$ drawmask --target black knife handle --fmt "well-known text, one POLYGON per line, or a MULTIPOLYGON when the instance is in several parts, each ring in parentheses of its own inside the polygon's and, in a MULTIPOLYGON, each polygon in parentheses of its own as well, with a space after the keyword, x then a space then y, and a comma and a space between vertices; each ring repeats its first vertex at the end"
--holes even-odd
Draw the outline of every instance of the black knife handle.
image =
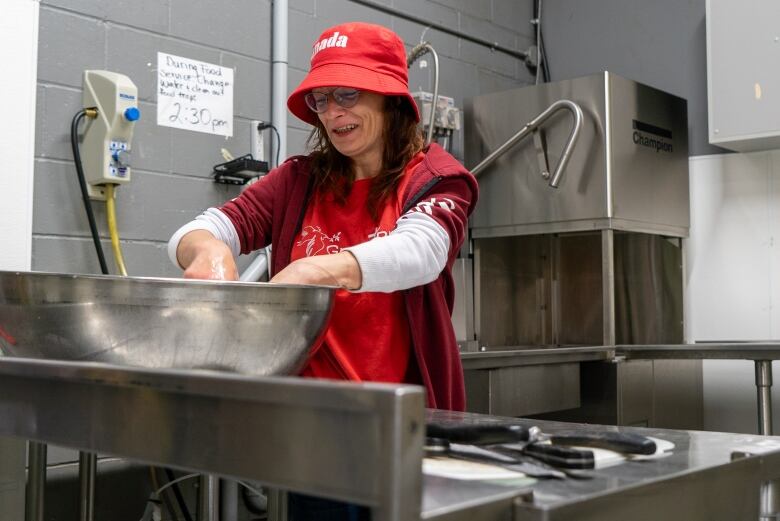
POLYGON ((529 429, 523 425, 515 424, 505 424, 501 423, 495 424, 486 423, 482 424, 452 424, 431 422, 426 425, 426 436, 430 438, 438 438, 447 440, 454 443, 481 445, 508 443, 520 441, 527 441, 529 437, 529 429))
POLYGON ((592 469, 596 466, 593 451, 576 449, 567 447, 536 443, 529 443, 523 451, 524 454, 556 467, 570 469, 592 469))
POLYGON ((610 432, 604 433, 590 433, 586 434, 570 433, 552 434, 548 437, 551 443, 557 445, 572 445, 606 449, 625 454, 631 454, 650 455, 655 454, 657 448, 655 442, 649 438, 639 435, 630 433, 610 432))

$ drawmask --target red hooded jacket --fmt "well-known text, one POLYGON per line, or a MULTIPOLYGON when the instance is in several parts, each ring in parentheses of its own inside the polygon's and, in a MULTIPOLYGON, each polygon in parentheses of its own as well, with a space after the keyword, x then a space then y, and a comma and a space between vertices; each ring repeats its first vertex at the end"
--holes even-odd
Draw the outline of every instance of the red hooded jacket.
MULTIPOLYGON (((408 211, 424 211, 441 225, 450 237, 449 257, 446 266, 437 279, 427 284, 403 290, 416 364, 409 372, 408 382, 421 384, 427 389, 427 405, 432 408, 462 410, 466 407, 462 367, 451 318, 454 301, 454 286, 451 269, 466 236, 468 218, 477 202, 478 188, 476 180, 458 161, 435 143, 426 148, 424 160, 413 170, 402 200, 402 215, 408 211)), ((272 273, 277 273, 289 264, 293 243, 300 230, 313 185, 308 156, 294 156, 247 189, 237 198, 220 208, 231 220, 239 235, 242 254, 273 244, 272 273)))

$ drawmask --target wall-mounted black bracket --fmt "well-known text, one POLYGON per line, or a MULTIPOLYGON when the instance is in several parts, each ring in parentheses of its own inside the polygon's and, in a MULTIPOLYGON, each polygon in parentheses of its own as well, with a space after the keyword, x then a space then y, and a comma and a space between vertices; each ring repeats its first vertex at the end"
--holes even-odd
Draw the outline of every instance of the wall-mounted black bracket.
POLYGON ((216 183, 228 184, 243 185, 269 171, 269 166, 268 162, 255 160, 250 153, 245 155, 223 163, 215 165, 212 174, 216 183))

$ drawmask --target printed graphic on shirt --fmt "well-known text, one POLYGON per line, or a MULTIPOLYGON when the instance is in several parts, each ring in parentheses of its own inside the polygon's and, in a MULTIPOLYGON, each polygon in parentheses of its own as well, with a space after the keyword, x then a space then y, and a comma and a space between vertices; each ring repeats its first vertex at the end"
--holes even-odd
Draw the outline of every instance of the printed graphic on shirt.
POLYGON ((410 210, 410 212, 423 212, 430 215, 433 213, 434 207, 439 207, 447 211, 451 211, 455 208, 455 204, 450 198, 438 198, 434 197, 429 200, 417 203, 415 207, 410 210))
POLYGON ((296 246, 305 246, 306 257, 323 254, 333 254, 338 253, 341 249, 337 243, 341 240, 341 232, 329 236, 323 232, 319 226, 305 226, 300 235, 301 239, 296 244, 296 246))
MULTIPOLYGON (((343 237, 341 230, 333 235, 329 235, 322 230, 320 226, 307 225, 303 229, 300 235, 300 239, 295 243, 296 247, 305 247, 305 253, 307 257, 324 254, 333 254, 338 253, 342 250, 342 245, 339 244, 343 237)), ((375 238, 388 236, 391 230, 385 230, 380 226, 376 226, 373 232, 366 235, 366 239, 370 240, 375 238)), ((347 247, 351 245, 344 245, 343 247, 347 247)))
POLYGON ((376 226, 374 232, 373 232, 367 236, 369 240, 377 237, 384 237, 388 235, 389 235, 389 231, 387 231, 380 228, 382 227, 376 226))

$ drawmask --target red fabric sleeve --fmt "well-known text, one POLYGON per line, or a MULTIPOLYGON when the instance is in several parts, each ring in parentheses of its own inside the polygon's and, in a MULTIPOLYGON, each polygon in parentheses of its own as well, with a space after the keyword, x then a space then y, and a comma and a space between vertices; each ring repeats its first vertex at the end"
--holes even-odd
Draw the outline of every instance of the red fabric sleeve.
POLYGON ((471 181, 469 174, 441 178, 407 213, 420 212, 430 216, 445 230, 450 239, 448 265, 450 265, 459 252, 465 238, 468 225, 468 219, 476 201, 477 193, 474 185, 471 181))
POLYGON ((226 203, 220 208, 231 220, 239 236, 241 249, 241 253, 245 254, 266 246, 271 242, 273 216, 275 202, 290 174, 291 167, 290 163, 286 162, 251 185, 236 198, 226 203))

